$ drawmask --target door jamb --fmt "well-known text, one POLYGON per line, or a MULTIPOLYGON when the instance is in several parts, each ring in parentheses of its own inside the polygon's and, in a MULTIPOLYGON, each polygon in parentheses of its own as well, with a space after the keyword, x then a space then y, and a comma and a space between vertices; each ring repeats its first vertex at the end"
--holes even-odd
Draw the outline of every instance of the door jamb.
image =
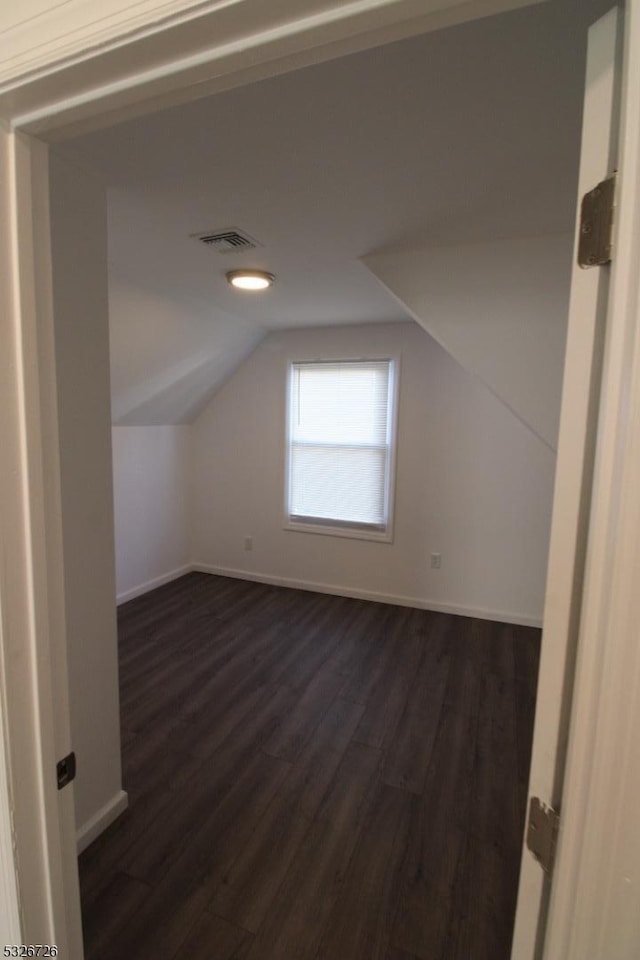
POLYGON ((640 79, 640 0, 626 0, 616 225, 607 320, 607 344, 605 350, 583 598, 558 855, 552 891, 544 960, 578 960, 591 955, 617 960, 634 955, 640 940, 640 916, 637 910, 637 887, 640 875, 640 837, 637 827, 637 806, 640 795, 640 650, 637 640, 640 611, 640 315, 640 79))

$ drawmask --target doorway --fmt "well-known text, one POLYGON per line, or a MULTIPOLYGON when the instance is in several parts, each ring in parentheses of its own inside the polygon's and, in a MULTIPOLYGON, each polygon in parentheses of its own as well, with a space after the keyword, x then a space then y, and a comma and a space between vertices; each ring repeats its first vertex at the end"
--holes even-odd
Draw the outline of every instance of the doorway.
MULTIPOLYGON (((400 86, 400 62, 404 64, 404 77, 408 76, 428 89, 434 87, 434 77, 420 75, 419 64, 428 62, 435 73, 442 72, 445 63, 454 60, 468 63, 468 89, 462 84, 453 103, 444 105, 438 103, 437 116, 429 117, 425 127, 427 131, 437 126, 448 131, 440 138, 448 150, 453 142, 460 145, 460 126, 468 126, 466 115, 463 123, 458 119, 451 121, 447 117, 459 118, 470 88, 477 88, 489 62, 495 62, 498 51, 505 42, 499 24, 485 20, 482 24, 459 28, 449 36, 433 35, 418 41, 405 41, 401 50, 386 48, 363 55, 353 60, 332 65, 332 74, 339 74, 330 84, 328 67, 314 68, 292 82, 292 75, 266 82, 255 88, 245 88, 233 94, 220 95, 210 107, 205 101, 174 112, 171 120, 161 116, 129 125, 113 134, 97 134, 88 138, 84 145, 66 144, 63 150, 69 156, 75 148, 84 160, 90 156, 104 168, 115 154, 116 196, 113 201, 111 214, 114 230, 125 245, 123 254, 113 245, 110 258, 112 269, 124 272, 126 263, 132 264, 137 251, 140 260, 138 277, 118 278, 118 285, 112 289, 116 309, 122 310, 130 337, 132 332, 136 340, 124 340, 127 362, 131 363, 135 342, 147 361, 158 320, 164 324, 170 308, 185 301, 183 291, 167 296, 159 275, 167 277, 173 266, 177 280, 172 278, 173 288, 182 284, 182 275, 187 276, 193 299, 199 276, 192 262, 198 257, 198 266, 206 260, 206 269, 223 283, 222 261, 211 260, 210 250, 200 251, 190 235, 199 232, 193 209, 188 218, 181 213, 180 234, 181 247, 177 242, 178 228, 173 232, 172 261, 164 259, 157 237, 153 240, 148 224, 152 222, 154 214, 145 203, 152 195, 161 196, 164 220, 172 221, 172 208, 184 208, 188 204, 177 195, 180 188, 187 182, 201 204, 206 192, 198 174, 182 172, 178 166, 185 154, 192 158, 193 152, 186 152, 184 146, 194 138, 194 132, 211 129, 215 135, 207 137, 201 132, 195 135, 201 165, 213 168, 218 193, 212 191, 216 200, 206 218, 212 217, 211 227, 215 227, 216 206, 222 206, 221 223, 233 223, 243 229, 254 209, 260 210, 260 195, 251 195, 247 186, 242 213, 235 213, 226 198, 231 197, 236 206, 239 189, 238 182, 225 182, 225 164, 216 160, 215 144, 219 138, 229 155, 255 157, 261 143, 261 160, 253 177, 250 165, 235 164, 231 165, 236 178, 248 184, 257 179, 259 189, 277 209, 281 230, 291 236, 293 229, 288 220, 282 193, 278 193, 278 179, 271 171, 278 171, 281 181, 285 182, 295 207, 294 218, 313 221, 311 211, 304 208, 304 194, 309 194, 308 206, 317 205, 317 196, 322 195, 327 206, 332 189, 344 207, 344 195, 355 191, 356 178, 348 179, 345 168, 348 150, 349 112, 363 118, 357 130, 360 139, 370 135, 368 131, 379 126, 379 113, 383 92, 389 89, 394 81, 400 86), (292 119, 303 124, 304 104, 316 103, 318 118, 314 118, 314 125, 320 127, 314 140, 307 131, 298 130, 295 140, 287 141, 285 133, 271 132, 275 146, 270 148, 266 140, 267 128, 258 119, 267 113, 267 104, 279 103, 279 109, 284 115, 280 120, 270 117, 268 127, 279 124, 286 129, 292 126, 292 119), (137 170, 133 174, 144 187, 144 195, 136 194, 127 181, 129 165, 137 170), (243 131, 239 139, 234 132, 235 118, 241 115, 249 132, 243 131), (163 146, 158 133, 163 136, 167 126, 174 131, 169 146, 163 146), (148 326, 145 330, 133 311, 146 310, 148 326), (337 90, 341 92, 346 104, 341 112, 334 104, 337 90), (320 178, 320 186, 310 191, 308 180, 313 173, 320 178), (331 154, 331 127, 339 144, 336 155, 331 154), (485 51, 472 65, 470 59, 471 50, 485 51), (335 172, 341 171, 342 181, 336 183, 335 172), (365 79, 358 82, 357 72, 365 73, 365 79), (109 137, 116 141, 116 147, 109 147, 109 137), (144 153, 144 143, 151 146, 149 154, 144 153), (149 306, 149 290, 156 298, 149 306), (364 89, 367 94, 366 98, 357 94, 364 89), (193 132, 189 135, 185 129, 188 124, 193 132), (258 101, 252 113, 252 99, 258 101), (286 164, 286 157, 291 157, 290 166, 286 164), (147 303, 141 292, 147 291, 147 303), (128 305, 133 300, 134 308, 128 305)), ((422 137, 414 147, 416 158, 408 169, 403 166, 400 187, 401 213, 396 213, 388 190, 376 211, 378 219, 363 223, 365 210, 374 208, 373 194, 358 196, 357 210, 359 252, 369 252, 368 248, 362 246, 363 238, 378 235, 380 246, 388 245, 396 230, 396 243, 409 239, 419 248, 424 238, 416 228, 426 216, 426 199, 421 209, 417 210, 419 177, 414 170, 429 159, 439 170, 443 164, 442 147, 434 151, 428 149, 430 137, 423 132, 422 137), (380 217, 380 209, 387 213, 386 220, 380 217), (402 229, 408 232, 398 238, 402 229)), ((114 406, 124 411, 122 431, 134 428, 140 432, 145 425, 145 418, 153 420, 159 402, 168 405, 166 383, 172 378, 159 376, 154 377, 147 373, 147 381, 160 384, 159 396, 136 396, 137 406, 127 409, 122 400, 123 390, 116 396, 114 406)), ((446 240, 479 241, 479 231, 486 230, 501 233, 508 227, 495 223, 499 213, 492 204, 493 218, 491 226, 465 225, 464 211, 474 202, 465 197, 456 213, 451 202, 451 223, 446 222, 437 238, 433 236, 434 228, 430 227, 432 243, 441 244, 446 240)), ((387 156, 365 167, 364 158, 382 152, 387 138, 381 130, 372 144, 351 162, 365 180, 382 183, 385 168, 389 170, 390 162, 387 156)), ((528 439, 528 445, 520 457, 528 457, 526 473, 530 476, 537 469, 545 492, 548 527, 551 498, 552 458, 547 452, 533 454, 529 447, 537 441, 528 439), (539 462, 541 456, 547 457, 543 466, 539 462)), ((406 118, 400 118, 400 103, 407 98, 399 91, 397 102, 386 105, 383 114, 395 117, 393 152, 397 151, 405 130, 413 133, 413 139, 418 139, 415 130, 419 114, 424 112, 421 101, 406 118)), ((538 220, 538 230, 544 228, 553 234, 559 227, 563 215, 568 225, 572 219, 572 204, 566 202, 564 215, 557 197, 547 200, 546 206, 539 202, 540 190, 534 207, 538 216, 543 219, 546 209, 553 211, 552 219, 538 220)), ((257 247, 262 266, 274 266, 268 258, 274 255, 269 244, 269 225, 254 212, 254 220, 249 220, 247 230, 259 242, 267 240, 264 247, 257 247)), ((518 49, 521 60, 524 53, 517 40, 530 32, 530 24, 523 23, 524 14, 510 15, 502 26, 502 31, 510 31, 509 49, 518 49)), ((574 63, 573 86, 557 78, 548 81, 549 93, 557 88, 573 92, 573 106, 576 113, 581 97, 582 62, 578 56, 574 63)), ((477 148, 476 165, 483 171, 493 169, 492 157, 496 149, 495 137, 487 136, 477 148), (486 141, 486 157, 481 163, 479 155, 486 141)), ((486 94, 480 101, 491 105, 490 113, 498 110, 496 99, 502 80, 499 69, 490 76, 486 94)), ((323 220, 319 230, 316 222, 311 228, 319 271, 327 256, 325 249, 320 246, 320 237, 329 230, 323 220)), ((355 230, 343 212, 343 221, 327 215, 327 220, 334 222, 337 234, 341 237, 355 230)), ((496 191, 496 182, 486 177, 480 177, 473 197, 482 196, 486 190, 496 191)), ((503 120, 508 117, 514 127, 512 137, 507 137, 507 142, 513 142, 521 119, 507 106, 503 105, 503 120)), ((545 544, 541 542, 537 566, 538 588, 543 589, 545 544)), ((288 281, 288 265, 276 245, 275 255, 281 258, 277 272, 282 277, 283 287, 288 281)), ((291 325, 296 311, 302 312, 306 306, 301 302, 285 310, 284 324, 291 325)), ((511 196, 499 214, 514 228, 511 196)), ((567 43, 567 36, 575 37, 573 20, 558 44, 567 43)), ((467 425, 463 428, 467 434, 484 432, 482 426, 467 425)), ((537 532, 544 528, 544 520, 537 518, 530 525, 537 532)), ((546 24, 552 38, 558 29, 557 20, 546 24)), ((566 300, 556 308, 560 321, 566 312, 566 300)), ((305 297, 308 303, 321 298, 315 289, 305 297)), ((332 317, 321 313, 311 314, 316 323, 319 315, 335 322, 339 314, 332 317)), ((513 176, 515 180, 530 181, 519 169, 513 176)), ((187 381, 192 375, 188 357, 180 360, 188 370, 187 381)), ((470 139, 477 139, 477 133, 472 125, 467 134, 470 139)), ((302 247, 302 236, 298 236, 294 245, 298 252, 302 247)), ((571 241, 570 232, 566 248, 567 270, 571 241)), ((462 176, 456 169, 450 176, 456 183, 462 176)), ((398 151, 403 155, 409 155, 409 142, 398 151)), ((527 226, 531 229, 533 212, 529 211, 526 218, 527 226)), ((120 320, 115 332, 117 341, 124 323, 120 320)), ((533 557, 533 539, 530 535, 528 556, 533 557)), ((551 377, 547 369, 547 396, 551 390, 551 377)), ((117 369, 114 378, 120 385, 123 373, 117 369)), ((516 611, 533 619, 533 610, 516 611)), ((220 296, 211 278, 208 282, 216 296, 220 296)), ((533 170, 539 167, 532 156, 528 157, 533 170)), ((376 308, 371 296, 368 308, 371 313, 376 308)), ((486 131, 486 116, 477 120, 486 131)), ((522 441, 515 437, 508 442, 509 447, 522 441)), ((478 502, 482 494, 477 488, 473 495, 478 502)), ((513 64, 501 64, 502 69, 513 70, 513 64)), ((538 58, 533 50, 531 55, 532 67, 538 58)), ((518 556, 517 549, 511 545, 511 557, 518 556)), ((365 313, 355 315, 355 320, 362 320, 365 313)), ((492 421, 492 432, 501 429, 492 421)), ((563 106, 569 110, 569 96, 563 106)), ((246 432, 242 428, 235 431, 240 434, 246 432)), ((522 426, 524 434, 528 429, 526 424, 522 426)), ((333 238, 334 251, 338 242, 333 238)), ((534 496, 535 503, 543 498, 534 496)), ((505 188, 502 177, 499 186, 505 188)), ((460 155, 468 155, 465 148, 460 155)), ((518 216, 525 216, 522 208, 518 216)), ((479 306, 477 299, 474 304, 477 310, 479 306)), ((195 371, 200 378, 200 367, 195 371)), ((523 77, 529 72, 523 68, 523 77)), ((278 336, 278 326, 273 332, 278 336)))

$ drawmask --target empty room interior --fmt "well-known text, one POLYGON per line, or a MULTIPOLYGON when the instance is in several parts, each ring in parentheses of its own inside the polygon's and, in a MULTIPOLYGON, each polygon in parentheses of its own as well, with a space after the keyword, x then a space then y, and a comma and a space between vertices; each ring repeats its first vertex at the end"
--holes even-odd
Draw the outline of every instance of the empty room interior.
POLYGON ((515 913, 534 719, 569 300, 588 27, 609 3, 552 0, 270 77, 54 144, 50 153, 52 255, 72 742, 78 761, 75 803, 86 958, 240 960, 509 960, 515 913), (264 291, 236 289, 227 275, 254 270, 268 276, 264 291))

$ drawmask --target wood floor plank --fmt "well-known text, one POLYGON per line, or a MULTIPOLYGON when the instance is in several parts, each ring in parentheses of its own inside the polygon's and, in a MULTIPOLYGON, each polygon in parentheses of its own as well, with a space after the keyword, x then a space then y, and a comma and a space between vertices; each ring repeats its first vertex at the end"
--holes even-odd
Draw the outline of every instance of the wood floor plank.
POLYGON ((507 960, 513 919, 536 690, 539 630, 294 590, 204 574, 190 574, 118 608, 124 777, 130 808, 79 857, 87 960, 188 960, 490 960, 507 960))
POLYGON ((403 624, 394 636, 396 650, 392 669, 386 674, 380 674, 368 698, 366 709, 355 735, 357 741, 379 748, 392 739, 399 722, 406 708, 410 690, 414 682, 416 669, 424 650, 424 643, 417 637, 410 635, 403 624))
POLYGON ((134 704, 123 704, 123 714, 130 729, 137 730, 153 726, 161 721, 168 710, 173 714, 191 720, 203 713, 213 704, 218 712, 222 711, 230 698, 241 696, 244 691, 267 681, 268 669, 266 658, 275 655, 277 628, 271 625, 264 630, 253 643, 252 630, 244 629, 231 638, 232 650, 228 652, 226 646, 220 656, 215 646, 199 659, 196 670, 191 664, 179 664, 169 681, 151 675, 143 689, 143 696, 134 704), (163 695, 158 697, 157 687, 162 687, 163 695))
POLYGON ((510 960, 511 950, 511 934, 507 934, 504 930, 492 925, 488 922, 476 927, 469 919, 461 919, 456 922, 451 931, 447 945, 447 953, 443 960, 500 960, 510 960))
POLYGON ((513 683, 504 682, 491 672, 485 678, 479 713, 476 755, 473 778, 473 800, 469 815, 469 830, 476 836, 494 844, 509 856, 521 847, 524 811, 520 809, 520 799, 517 787, 518 779, 515 703, 513 683))
POLYGON ((111 940, 119 936, 123 927, 127 925, 150 894, 151 888, 147 885, 133 879, 120 872, 115 872, 108 876, 107 882, 102 884, 98 895, 83 886, 82 907, 83 930, 87 948, 85 952, 86 960, 92 960, 101 956, 102 952, 107 949, 111 940))
POLYGON ((283 881, 310 830, 311 821, 296 812, 288 804, 277 802, 277 797, 266 811, 238 856, 215 887, 209 906, 211 911, 236 923, 251 932, 257 932, 268 913, 283 881))
POLYGON ((365 657, 371 649, 377 635, 380 617, 378 604, 360 600, 353 600, 351 608, 353 616, 342 635, 339 646, 335 649, 332 655, 332 661, 340 673, 352 678, 361 666, 365 657))
POLYGON ((333 654, 340 644, 343 636, 348 631, 349 626, 357 612, 348 598, 335 598, 336 603, 329 606, 317 616, 314 623, 307 628, 305 640, 302 645, 296 643, 297 659, 279 674, 278 679, 294 687, 304 687, 309 684, 315 674, 333 654))
POLYGON ((207 887, 201 884, 199 872, 195 868, 189 851, 185 851, 172 861, 171 866, 152 886, 150 894, 128 918, 126 923, 112 933, 95 960, 113 960, 117 957, 130 957, 139 960, 172 960, 204 912, 208 897, 207 887))
POLYGON ((325 663, 315 674, 290 712, 279 727, 266 742, 263 748, 265 752, 273 756, 292 761, 296 760, 300 752, 313 733, 344 686, 344 678, 334 670, 331 663, 325 663))
POLYGON ((446 636, 446 622, 442 619, 431 637, 423 645, 422 656, 405 698, 404 709, 390 743, 386 758, 383 776, 386 783, 420 795, 423 791, 428 768, 438 732, 451 666, 451 658, 446 636))
POLYGON ((190 933, 183 946, 175 956, 173 960, 245 960, 253 938, 249 933, 217 916, 203 914, 190 933))
POLYGON ((526 798, 531 760, 538 674, 539 648, 539 631, 529 627, 515 626, 513 630, 514 642, 513 647, 515 682, 516 714, 516 730, 518 773, 522 803, 526 804, 526 798))
POLYGON ((286 637, 286 647, 272 665, 268 675, 269 681, 277 683, 285 683, 295 688, 308 685, 318 666, 324 663, 330 652, 323 640, 317 638, 318 628, 313 622, 309 623, 307 618, 300 618, 286 624, 284 630, 286 637), (308 669, 311 663, 313 669, 308 669))
MULTIPOLYGON (((198 682, 194 687, 182 712, 185 719, 193 722, 201 718, 210 719, 219 714, 230 700, 237 697, 241 689, 270 682, 269 668, 272 662, 277 661, 287 643, 286 637, 282 636, 282 626, 277 622, 266 624, 261 630, 246 625, 238 630, 230 624, 231 634, 230 643, 225 642, 222 658, 213 663, 214 669, 205 675, 198 668, 198 682), (213 704, 217 712, 212 714, 210 709, 213 704)), ((215 645, 217 650, 221 640, 216 634, 215 645)))
POLYGON ((384 960, 419 960, 414 955, 410 954, 405 951, 393 947, 388 950, 384 960))
POLYGON ((152 883, 165 873, 181 850, 191 844, 195 856, 208 862, 214 855, 215 844, 226 828, 230 830, 241 809, 248 804, 257 811, 264 809, 286 775, 288 767, 284 761, 257 752, 246 758, 246 763, 238 765, 226 764, 222 757, 219 765, 213 760, 202 766, 196 776, 193 790, 187 786, 181 803, 175 805, 155 822, 156 842, 149 845, 147 836, 141 836, 131 847, 123 859, 123 866, 131 876, 152 883))
MULTIPOLYGON (((437 890, 429 889, 422 899, 420 912, 403 913, 397 921, 392 934, 392 947, 401 956, 415 957, 422 960, 450 960, 452 949, 452 926, 455 920, 453 913, 453 901, 442 896, 437 890)), ((475 960, 475 955, 471 952, 465 960, 475 960)))
POLYGON ((460 713, 452 707, 445 705, 442 711, 436 739, 423 789, 423 796, 427 812, 434 829, 447 831, 452 828, 466 830, 469 825, 474 794, 474 775, 477 759, 477 749, 478 725, 477 718, 464 711, 460 713))
POLYGON ((336 699, 331 705, 318 725, 314 733, 303 749, 284 782, 281 793, 287 804, 295 808, 297 812, 310 819, 315 816, 327 792, 352 738, 364 710, 362 705, 336 699))
POLYGON ((352 741, 346 750, 330 789, 320 805, 316 814, 316 819, 328 822, 337 831, 360 823, 365 809, 370 802, 370 790, 379 778, 381 762, 381 751, 352 741))
MULTIPOLYGON (((452 896, 455 914, 460 921, 467 921, 476 929, 490 927, 500 934, 500 942, 510 943, 516 904, 518 873, 516 866, 491 843, 467 833, 463 850, 458 863, 452 896)), ((496 956, 496 960, 509 960, 508 952, 500 956, 496 956)))
POLYGON ((122 759, 124 784, 132 799, 140 797, 144 798, 159 789, 180 789, 182 784, 191 774, 191 767, 198 764, 198 760, 183 749, 189 739, 190 731, 179 719, 167 714, 164 722, 156 725, 142 736, 138 735, 128 745, 123 747, 122 759))
POLYGON ((514 689, 516 705, 515 712, 515 727, 518 779, 521 786, 526 790, 528 783, 532 752, 533 738, 533 729, 535 713, 535 695, 531 696, 526 683, 517 679, 514 684, 514 689))
POLYGON ((289 687, 270 685, 262 688, 263 693, 252 706, 252 710, 241 723, 234 727, 225 741, 221 744, 221 722, 226 728, 226 720, 218 721, 207 718, 195 725, 192 734, 191 751, 197 756, 208 761, 223 749, 231 762, 234 755, 238 757, 250 750, 260 748, 273 737, 286 722, 296 701, 295 693, 289 687))
MULTIPOLYGON (((203 762, 189 754, 182 754, 178 761, 159 754, 156 767, 149 765, 152 772, 146 782, 142 779, 136 782, 129 796, 129 807, 83 854, 79 862, 82 890, 89 892, 99 885, 105 875, 115 873, 128 855, 131 848, 142 837, 157 836, 153 824, 162 821, 181 800, 183 791, 199 781, 194 777, 203 762)), ((131 788, 125 776, 125 788, 131 788)))
POLYGON ((481 621, 480 626, 483 633, 487 671, 503 681, 512 683, 515 678, 514 643, 514 627, 510 624, 495 624, 490 621, 481 621))
POLYGON ((221 803, 201 824, 193 841, 193 862, 202 864, 205 871, 204 881, 211 896, 248 846, 256 828, 271 805, 286 775, 289 765, 264 754, 257 754, 255 762, 256 771, 249 767, 231 787, 221 803))
POLYGON ((370 637, 374 642, 369 643, 362 659, 356 665, 356 669, 349 683, 343 693, 344 698, 366 705, 372 692, 380 682, 380 678, 388 674, 393 668, 395 654, 397 633, 406 616, 402 608, 396 608, 386 605, 381 605, 370 637))
POLYGON ((118 607, 117 613, 120 636, 124 644, 130 634, 135 634, 138 640, 170 617, 173 612, 184 612, 194 601, 197 596, 198 588, 206 589, 204 578, 198 582, 192 577, 184 578, 154 590, 153 605, 149 604, 144 595, 118 607))
POLYGON ((212 618, 199 621, 195 626, 187 627, 178 620, 168 629, 151 637, 148 643, 135 648, 130 658, 120 658, 120 674, 121 706, 125 707, 130 703, 135 703, 136 697, 150 686, 156 686, 172 677, 171 667, 185 669, 193 664, 193 658, 197 657, 199 666, 209 656, 212 668, 218 668, 229 658, 238 654, 238 629, 236 625, 212 618), (187 643, 183 642, 186 628, 188 639, 187 643))
POLYGON ((471 620, 461 617, 456 620, 456 641, 451 645, 450 656, 450 666, 445 693, 445 702, 457 710, 466 712, 477 717, 486 662, 485 651, 482 644, 474 637, 471 620))
POLYGON ((337 957, 353 960, 385 960, 401 893, 400 875, 408 852, 411 798, 404 792, 379 783, 369 812, 362 828, 339 895, 327 920, 323 937, 316 958, 320 960, 332 960, 337 957))
POLYGON ((223 877, 211 901, 211 910, 253 932, 259 928, 291 863, 299 848, 340 764, 345 751, 364 708, 360 705, 337 700, 330 708, 297 762, 288 774, 278 792, 237 859, 223 877))
POLYGON ((376 777, 380 762, 379 752, 363 745, 352 744, 353 756, 343 760, 331 790, 321 809, 321 817, 313 822, 290 869, 285 876, 270 910, 256 936, 249 954, 249 960, 283 960, 287 957, 295 957, 299 960, 312 960, 316 955, 327 919, 338 896, 370 800, 372 783, 376 777))
POLYGON ((459 878, 459 866, 467 847, 466 831, 473 797, 473 775, 476 759, 477 718, 465 711, 459 712, 450 706, 444 706, 436 740, 425 781, 423 795, 414 801, 410 854, 407 860, 403 892, 396 920, 394 943, 419 957, 447 957, 455 934, 456 902, 454 896, 459 878), (438 912, 430 912, 435 903, 438 912))
POLYGON ((431 822, 428 805, 423 798, 413 797, 409 849, 392 939, 393 945, 422 958, 439 957, 445 954, 450 933, 450 925, 453 908, 453 895, 459 862, 465 848, 465 834, 453 825, 444 830, 431 822))
POLYGON ((246 682, 239 684, 221 700, 212 705, 211 709, 203 712, 196 722, 192 723, 190 737, 197 745, 194 750, 196 756, 207 759, 241 728, 247 729, 251 724, 251 718, 266 711, 272 714, 279 695, 288 703, 290 699, 286 691, 281 692, 272 685, 263 683, 248 677, 246 682))

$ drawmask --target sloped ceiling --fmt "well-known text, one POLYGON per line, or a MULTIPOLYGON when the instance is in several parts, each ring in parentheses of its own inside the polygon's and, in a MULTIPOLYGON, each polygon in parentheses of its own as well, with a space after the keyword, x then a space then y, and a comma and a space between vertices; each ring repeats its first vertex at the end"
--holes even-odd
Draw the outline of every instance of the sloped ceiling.
POLYGON ((555 451, 557 444, 570 286, 573 236, 561 234, 541 237, 512 238, 477 244, 461 244, 375 254, 364 259, 369 268, 403 304, 420 325, 466 369, 477 376, 546 446, 555 451))
POLYGON ((190 422, 268 330, 295 326, 407 320, 409 313, 369 272, 360 259, 380 249, 571 232, 575 197, 586 27, 608 3, 591 0, 552 0, 544 4, 390 45, 250 85, 65 143, 63 151, 99 171, 108 187, 113 422, 133 424, 190 422), (191 234, 229 225, 243 229, 262 244, 254 251, 221 255, 196 243, 191 234), (277 274, 277 284, 263 296, 240 295, 227 287, 224 272, 243 265, 265 268, 277 274))

